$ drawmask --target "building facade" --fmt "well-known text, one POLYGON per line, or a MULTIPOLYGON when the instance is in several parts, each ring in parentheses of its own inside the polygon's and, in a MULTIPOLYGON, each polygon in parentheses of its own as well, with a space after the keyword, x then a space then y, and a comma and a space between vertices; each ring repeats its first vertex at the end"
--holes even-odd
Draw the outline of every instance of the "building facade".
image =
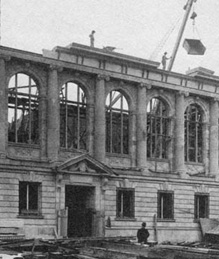
POLYGON ((166 241, 195 241, 201 238, 199 218, 217 218, 219 213, 218 126, 219 77, 213 75, 212 71, 201 68, 191 70, 185 75, 157 69, 160 63, 73 43, 66 47, 57 47, 52 50, 44 50, 42 55, 4 47, 0 47, 0 177, 0 217, 2 221, 21 226, 27 238, 56 235, 74 237, 103 236, 134 236, 142 221, 146 221, 151 240, 166 241))

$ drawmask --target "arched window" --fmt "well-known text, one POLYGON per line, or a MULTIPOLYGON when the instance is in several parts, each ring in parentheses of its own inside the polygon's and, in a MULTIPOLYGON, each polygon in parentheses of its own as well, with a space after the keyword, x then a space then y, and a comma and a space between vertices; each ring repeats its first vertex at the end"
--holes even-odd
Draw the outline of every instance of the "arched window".
POLYGON ((25 74, 21 73, 17 73, 11 78, 9 82, 8 97, 8 141, 18 143, 39 144, 39 118, 38 114, 39 110, 38 88, 36 84, 33 79, 29 76, 25 74))
POLYGON ((128 154, 129 152, 129 113, 128 104, 126 99, 120 92, 116 91, 111 91, 108 95, 106 101, 106 152, 113 153, 128 154))
POLYGON ((64 148, 71 149, 71 148, 80 149, 86 149, 86 106, 86 99, 85 94, 81 87, 77 84, 72 82, 68 82, 63 85, 60 94, 60 146, 64 148))
POLYGON ((184 115, 185 119, 185 161, 190 162, 202 162, 203 156, 202 151, 203 147, 203 143, 202 139, 203 135, 203 123, 202 112, 201 107, 196 104, 192 104, 187 107, 187 108, 184 115))
POLYGON ((168 146, 170 140, 169 133, 169 123, 170 121, 168 117, 167 108, 164 102, 161 100, 157 98, 152 98, 149 103, 147 107, 147 157, 152 158, 166 159, 167 158, 167 154, 168 146))

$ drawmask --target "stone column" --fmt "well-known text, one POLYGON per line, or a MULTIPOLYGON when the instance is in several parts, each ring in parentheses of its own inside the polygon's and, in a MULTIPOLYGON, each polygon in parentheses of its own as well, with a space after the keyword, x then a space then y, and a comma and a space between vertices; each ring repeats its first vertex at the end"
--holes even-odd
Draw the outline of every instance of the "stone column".
POLYGON ((95 119, 94 113, 95 109, 94 104, 94 102, 90 103, 91 102, 87 103, 87 143, 87 150, 92 157, 94 154, 94 148, 93 150, 94 144, 94 117, 95 119))
POLYGON ((109 77, 101 75, 98 75, 97 78, 96 85, 95 106, 95 115, 94 136, 94 155, 95 159, 96 159, 103 163, 105 162, 105 155, 106 143, 105 145, 106 137, 106 132, 105 111, 105 82, 109 80, 109 77))
POLYGON ((10 60, 10 57, 6 57, 0 56, 0 98, 1 107, 0 112, 0 144, 1 142, 0 149, 0 158, 4 158, 5 156, 7 139, 7 131, 6 124, 7 126, 6 120, 7 122, 7 117, 5 111, 7 111, 7 104, 6 87, 7 89, 6 82, 6 73, 5 62, 10 60))
POLYGON ((209 167, 210 174, 213 175, 217 176, 218 174, 218 132, 218 100, 212 100, 211 104, 210 105, 210 125, 209 134, 210 140, 209 138, 210 146, 210 153, 209 158, 210 162, 209 167))
POLYGON ((129 149, 131 161, 131 167, 136 167, 136 136, 137 135, 136 132, 137 128, 136 121, 137 112, 135 111, 130 111, 130 126, 129 131, 130 141, 130 145, 129 149))
POLYGON ((60 120, 59 97, 58 76, 58 67, 51 66, 50 69, 49 73, 48 92, 48 117, 47 124, 48 122, 47 137, 47 154, 49 159, 55 162, 58 158, 58 154, 60 145, 60 120))
POLYGON ((175 171, 180 174, 180 176, 184 177, 186 173, 185 166, 185 162, 184 143, 184 108, 185 110, 184 103, 184 98, 186 93, 180 91, 180 92, 176 94, 176 112, 175 117, 176 115, 175 124, 176 122, 175 129, 175 171))
POLYGON ((141 168, 145 168, 146 167, 147 159, 147 136, 146 132, 147 126, 147 115, 146 96, 146 85, 142 84, 139 84, 137 98, 138 103, 137 104, 137 129, 136 133, 137 149, 137 167, 141 168))

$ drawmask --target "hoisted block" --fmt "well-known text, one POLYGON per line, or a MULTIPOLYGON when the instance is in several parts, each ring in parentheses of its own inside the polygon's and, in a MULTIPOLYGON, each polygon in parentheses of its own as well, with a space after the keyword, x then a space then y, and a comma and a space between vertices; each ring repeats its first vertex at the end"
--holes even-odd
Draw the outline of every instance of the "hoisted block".
POLYGON ((183 46, 186 50, 188 54, 193 55, 204 55, 206 49, 205 47, 200 40, 194 39, 185 39, 183 43, 183 46))

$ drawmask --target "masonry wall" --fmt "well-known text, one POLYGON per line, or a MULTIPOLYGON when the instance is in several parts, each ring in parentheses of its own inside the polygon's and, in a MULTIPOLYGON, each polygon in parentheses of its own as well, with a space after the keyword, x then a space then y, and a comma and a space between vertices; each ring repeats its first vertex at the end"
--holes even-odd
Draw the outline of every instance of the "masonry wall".
POLYGON ((156 180, 154 179, 147 179, 133 176, 134 181, 130 178, 129 187, 134 188, 135 192, 135 218, 131 220, 122 220, 116 217, 116 187, 123 185, 124 179, 119 182, 111 182, 109 185, 105 195, 105 216, 111 220, 111 226, 106 228, 106 235, 109 236, 119 235, 136 236, 137 230, 143 221, 147 222, 147 227, 150 233, 150 237, 149 240, 158 240, 158 242, 168 241, 172 242, 193 241, 202 240, 202 235, 199 221, 194 220, 194 196, 196 192, 210 193, 210 218, 218 218, 218 196, 216 193, 218 189, 218 185, 213 182, 214 181, 203 184, 200 180, 195 183, 191 181, 181 181, 173 180, 169 181, 161 178, 156 180), (157 193, 162 190, 173 191, 174 195, 174 220, 167 221, 156 219, 157 213, 157 193), (157 238, 155 234, 155 229, 156 227, 157 238))
POLYGON ((11 222, 11 220, 16 219, 16 222, 21 222, 24 227, 23 232, 21 229, 19 233, 24 233, 26 237, 43 236, 54 236, 54 229, 56 229, 56 208, 55 185, 54 176, 45 169, 40 172, 39 167, 36 171, 33 165, 28 165, 28 167, 24 167, 20 165, 10 165, 3 169, 1 165, 0 188, 0 216, 1 220, 6 220, 7 224, 5 224, 5 227, 15 227, 11 222), (19 216, 19 181, 37 182, 41 183, 41 195, 40 193, 41 204, 42 216, 19 216))
MULTIPOLYGON (((102 206, 99 211, 105 222, 109 217, 111 221, 111 227, 105 226, 105 236, 130 235, 135 235, 142 221, 147 221, 152 240, 155 238, 154 233, 155 223, 154 219, 157 214, 157 192, 161 190, 174 191, 174 220, 170 222, 157 221, 158 242, 169 241, 199 240, 201 236, 199 223, 194 221, 194 192, 208 193, 210 198, 210 218, 217 218, 219 213, 218 198, 218 177, 219 173, 212 164, 215 160, 213 154, 219 151, 212 149, 213 137, 219 135, 211 130, 212 103, 218 101, 218 79, 200 79, 159 70, 144 64, 132 64, 121 59, 114 62, 112 58, 106 56, 104 60, 90 50, 89 55, 83 52, 62 54, 58 59, 57 52, 50 52, 50 57, 10 50, 0 49, 3 54, 5 62, 1 64, 0 75, 4 83, 0 83, 2 93, 1 100, 1 108, 7 115, 7 89, 10 78, 16 73, 26 73, 35 79, 39 86, 40 100, 40 113, 39 118, 40 142, 38 146, 23 144, 7 143, 7 116, 1 116, 0 127, 1 152, 0 161, 0 219, 16 219, 23 222, 26 236, 45 235, 53 235, 54 229, 57 229, 57 203, 61 201, 61 207, 65 208, 63 192, 66 184, 74 184, 75 177, 63 184, 61 198, 57 197, 57 192, 55 174, 51 169, 51 163, 59 163, 83 153, 87 153, 97 160, 113 169, 118 175, 109 179, 105 191, 104 210, 106 215, 102 215, 102 206), (62 86, 69 81, 79 82, 87 96, 88 111, 87 126, 87 150, 67 150, 59 147, 59 92, 62 86), (116 90, 122 93, 128 101, 130 114, 130 126, 129 155, 108 154, 105 150, 105 121, 103 120, 105 111, 105 99, 112 90, 116 90), (146 128, 142 132, 141 127, 145 121, 147 104, 153 97, 159 97, 167 104, 169 116, 171 117, 171 131, 172 141, 168 151, 168 159, 161 160, 147 159, 146 155, 146 128), (182 132, 179 123, 187 106, 192 103, 200 104, 204 112, 204 163, 183 163, 184 155, 181 150, 182 144, 178 139, 182 132), (42 218, 26 218, 18 216, 18 185, 20 180, 27 181, 37 181, 42 183, 42 218), (135 218, 131 220, 120 220, 116 218, 116 189, 121 186, 135 189, 135 218), (5 55, 11 58, 5 59, 5 55), (182 115, 179 119, 178 113, 182 115)), ((97 182, 103 180, 98 178, 97 182)), ((99 229, 98 234, 102 234, 99 229)))

